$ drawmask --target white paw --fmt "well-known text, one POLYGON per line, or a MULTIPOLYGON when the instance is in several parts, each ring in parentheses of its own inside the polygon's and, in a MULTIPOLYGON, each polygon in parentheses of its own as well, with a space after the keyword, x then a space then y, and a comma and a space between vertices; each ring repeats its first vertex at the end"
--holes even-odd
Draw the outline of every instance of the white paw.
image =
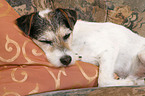
POLYGON ((137 80, 135 81, 136 85, 145 85, 145 80, 137 80))
POLYGON ((121 79, 117 80, 116 84, 122 86, 136 85, 135 84, 135 82, 129 79, 121 79))
POLYGON ((128 86, 135 85, 135 84, 132 80, 126 79, 122 79, 118 80, 112 79, 114 80, 109 80, 103 81, 99 80, 98 84, 99 82, 99 87, 103 87, 116 86, 128 86))

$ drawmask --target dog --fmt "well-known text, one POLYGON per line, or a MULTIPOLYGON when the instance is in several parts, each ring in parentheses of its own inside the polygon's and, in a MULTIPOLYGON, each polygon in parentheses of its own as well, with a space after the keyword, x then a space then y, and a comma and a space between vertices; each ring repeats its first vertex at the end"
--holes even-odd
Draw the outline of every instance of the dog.
POLYGON ((58 8, 52 11, 48 9, 22 16, 16 20, 17 26, 23 31, 25 35, 30 37, 45 53, 48 60, 56 67, 66 67, 74 64, 76 60, 80 60, 86 62, 99 66, 99 72, 98 83, 100 87, 115 86, 120 86, 141 85, 145 85, 144 81, 145 75, 145 38, 142 37, 134 33, 130 30, 121 25, 118 25, 110 22, 100 23, 77 20, 77 14, 75 10, 58 8), (114 72, 119 76, 119 80, 114 79, 114 72))

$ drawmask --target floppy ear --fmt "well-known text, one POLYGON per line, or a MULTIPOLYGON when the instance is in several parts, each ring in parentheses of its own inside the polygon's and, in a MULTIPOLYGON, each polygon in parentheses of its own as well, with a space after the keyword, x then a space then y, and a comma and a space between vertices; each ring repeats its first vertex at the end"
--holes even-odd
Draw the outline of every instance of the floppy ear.
POLYGON ((63 20, 64 24, 65 22, 66 27, 70 28, 70 30, 73 30, 75 24, 77 20, 77 14, 75 10, 65 9, 60 8, 56 9, 56 13, 58 10, 58 12, 62 12, 61 13, 65 18, 63 20))
POLYGON ((16 18, 16 23, 19 28, 24 32, 26 36, 29 36, 30 34, 31 27, 33 23, 33 17, 35 13, 32 13, 28 15, 24 15, 17 19, 16 18))

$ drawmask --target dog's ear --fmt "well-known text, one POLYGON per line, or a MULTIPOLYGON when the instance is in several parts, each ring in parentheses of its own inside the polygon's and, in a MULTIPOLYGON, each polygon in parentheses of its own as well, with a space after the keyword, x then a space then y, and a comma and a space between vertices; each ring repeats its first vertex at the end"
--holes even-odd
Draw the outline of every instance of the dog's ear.
POLYGON ((33 17, 35 14, 36 13, 32 13, 28 15, 24 15, 19 18, 16 19, 16 25, 23 31, 26 36, 29 36, 30 34, 31 27, 33 23, 33 17))
POLYGON ((56 12, 58 12, 59 16, 63 21, 65 23, 66 27, 67 27, 71 30, 73 30, 75 24, 77 20, 77 14, 75 10, 65 9, 60 8, 56 9, 56 12), (62 19, 60 16, 63 15, 61 16, 65 18, 62 19), (60 12, 61 14, 61 15, 59 14, 60 12))

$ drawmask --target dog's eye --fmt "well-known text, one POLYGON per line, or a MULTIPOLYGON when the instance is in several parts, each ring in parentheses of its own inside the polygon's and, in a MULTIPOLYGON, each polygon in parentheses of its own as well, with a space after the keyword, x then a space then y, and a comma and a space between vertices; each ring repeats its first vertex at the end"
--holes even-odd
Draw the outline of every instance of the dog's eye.
POLYGON ((41 42, 46 43, 52 45, 52 41, 42 40, 38 40, 41 42))
POLYGON ((68 34, 64 36, 63 39, 64 40, 68 39, 70 36, 70 34, 68 34))

